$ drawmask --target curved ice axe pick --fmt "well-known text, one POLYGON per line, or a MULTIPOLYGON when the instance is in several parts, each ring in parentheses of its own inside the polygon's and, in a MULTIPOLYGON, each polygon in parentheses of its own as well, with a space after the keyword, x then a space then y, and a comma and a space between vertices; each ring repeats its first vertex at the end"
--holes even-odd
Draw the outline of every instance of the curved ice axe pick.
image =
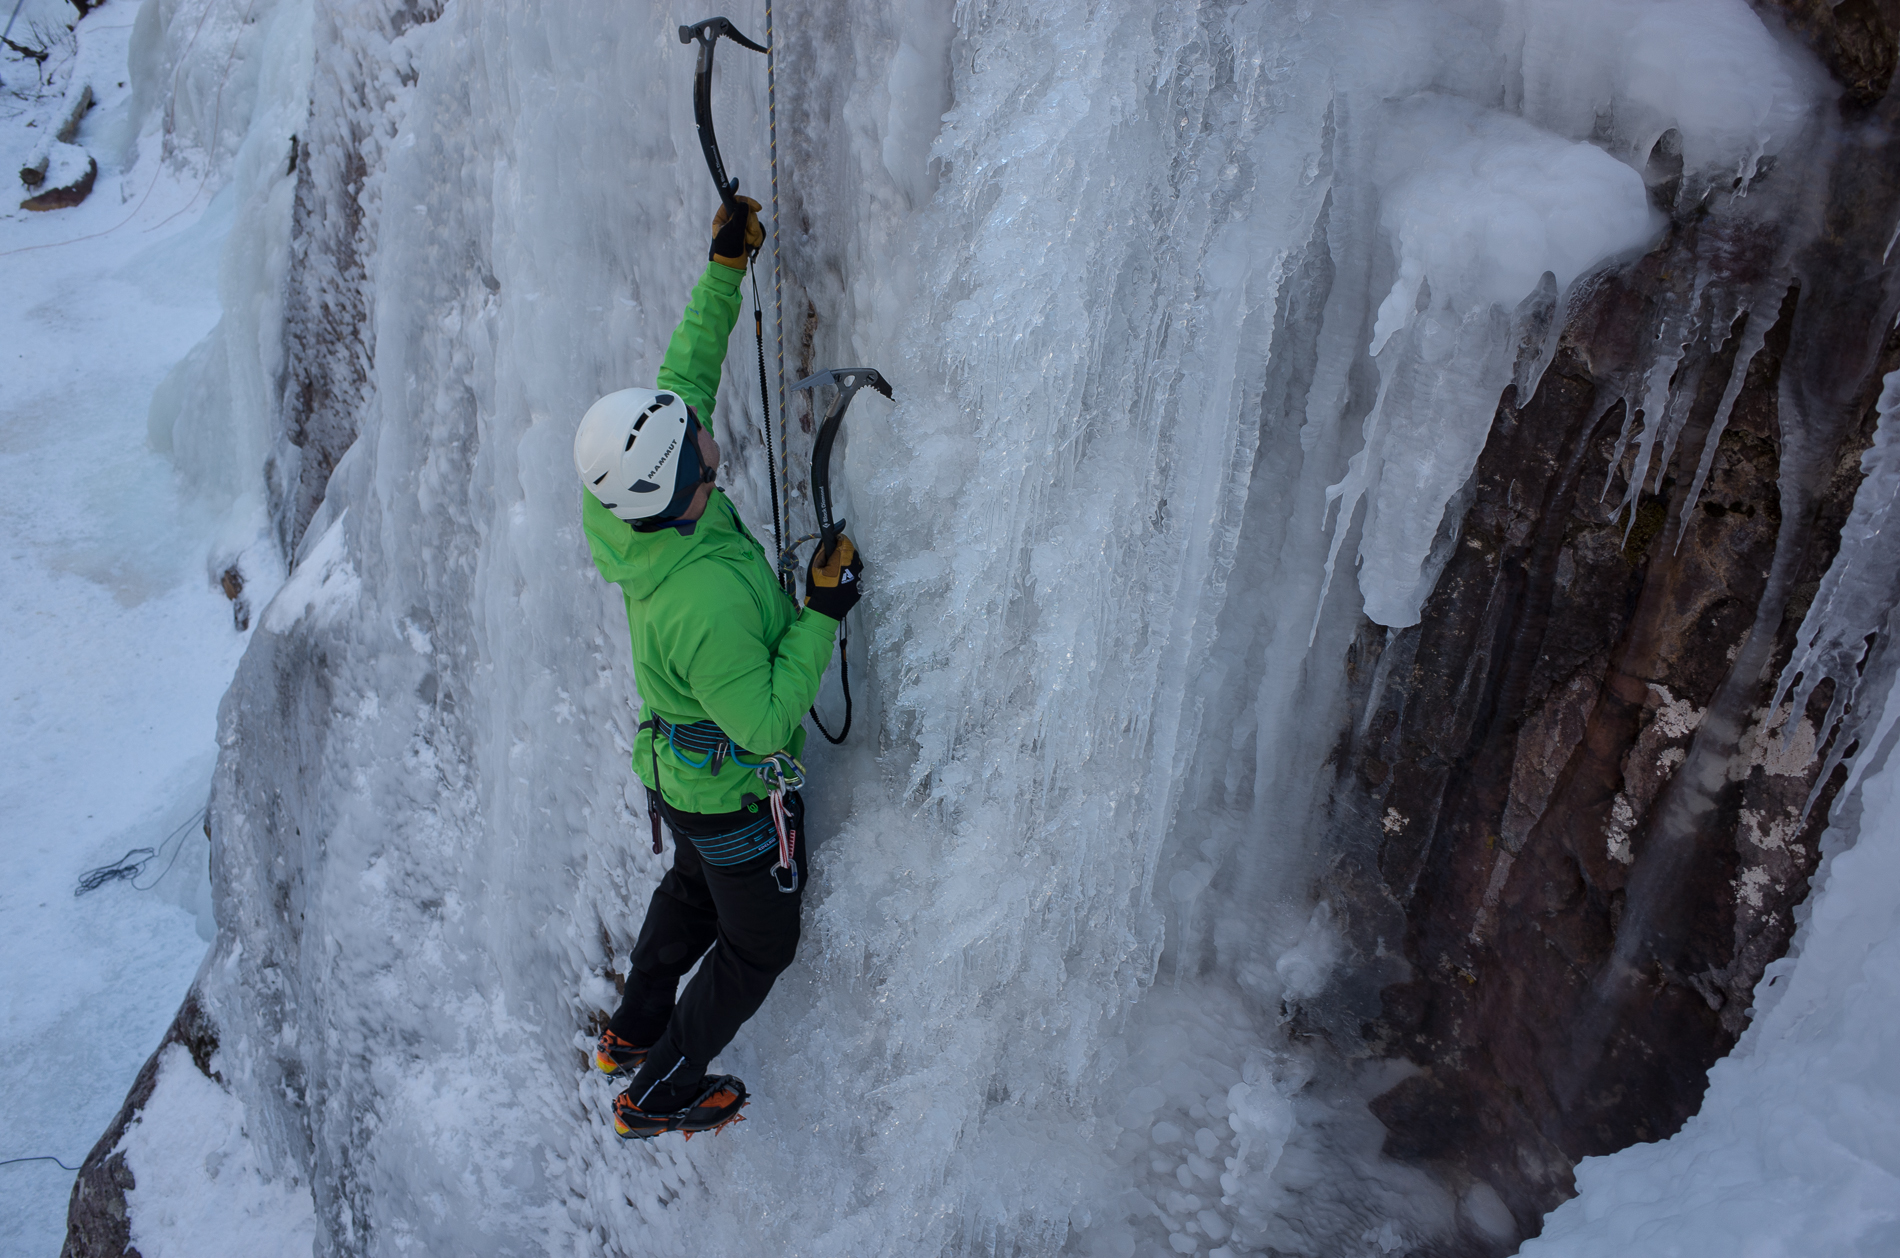
POLYGON ((894 400, 891 386, 875 369, 852 367, 822 371, 793 384, 794 392, 826 384, 836 386, 838 394, 820 428, 813 447, 810 485, 820 530, 820 540, 814 563, 821 567, 829 560, 845 522, 834 520, 829 480, 829 466, 831 451, 845 412, 856 392, 867 385, 889 400, 894 400))
POLYGON ((735 199, 739 183, 736 178, 728 179, 717 143, 711 111, 711 73, 716 41, 722 35, 753 51, 765 53, 768 49, 752 41, 740 32, 724 17, 713 17, 691 25, 683 25, 678 28, 681 44, 699 43, 694 84, 694 117, 701 146, 721 201, 733 217, 741 216, 735 199))

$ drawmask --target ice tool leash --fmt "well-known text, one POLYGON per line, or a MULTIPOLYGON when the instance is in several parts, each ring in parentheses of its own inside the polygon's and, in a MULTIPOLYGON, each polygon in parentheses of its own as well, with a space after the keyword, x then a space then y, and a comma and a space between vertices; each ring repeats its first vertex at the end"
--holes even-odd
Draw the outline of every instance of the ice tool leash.
MULTIPOLYGON (((797 548, 807 541, 818 541, 814 561, 819 567, 830 561, 846 523, 835 518, 830 483, 830 456, 844 416, 857 391, 867 386, 894 402, 893 389, 875 369, 858 367, 823 370, 792 385, 793 393, 829 384, 839 390, 815 438, 812 456, 810 486, 820 532, 797 539, 779 555, 780 582, 789 583, 796 566, 797 548)), ((810 713, 821 734, 833 745, 841 744, 848 735, 853 714, 848 674, 848 633, 841 628, 839 658, 840 678, 845 704, 843 725, 835 736, 826 728, 814 705, 810 713)))

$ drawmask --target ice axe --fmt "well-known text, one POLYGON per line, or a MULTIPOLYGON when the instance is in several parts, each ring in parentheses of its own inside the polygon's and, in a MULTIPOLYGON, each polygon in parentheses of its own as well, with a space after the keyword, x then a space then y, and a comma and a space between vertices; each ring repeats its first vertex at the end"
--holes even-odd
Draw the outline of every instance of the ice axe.
POLYGON ((727 176, 715 134, 711 108, 711 74, 716 42, 722 35, 750 50, 766 54, 769 50, 746 37, 726 17, 713 17, 691 25, 682 25, 678 28, 681 44, 699 43, 694 84, 694 112, 696 127, 702 149, 721 201, 731 216, 743 220, 744 210, 735 201, 739 180, 727 176))
POLYGON ((792 385, 793 392, 830 384, 839 391, 820 428, 813 447, 810 484, 820 531, 819 547, 814 562, 821 567, 829 561, 845 522, 834 519, 829 479, 829 465, 832 448, 845 413, 856 392, 867 385, 889 400, 894 401, 892 387, 876 370, 862 366, 821 371, 792 385))
MULTIPOLYGON (((811 469, 811 489, 820 531, 813 566, 823 568, 832 558, 846 522, 835 519, 829 481, 829 464, 833 444, 845 413, 856 392, 867 385, 894 402, 891 386, 874 368, 854 367, 823 370, 794 384, 793 392, 828 384, 839 390, 814 442, 811 469)), ((845 703, 844 721, 838 733, 834 736, 818 716, 815 704, 810 713, 821 734, 833 745, 843 743, 851 727, 852 705, 848 669, 848 638, 841 637, 839 656, 840 683, 845 703)), ((797 546, 809 537, 796 543, 780 557, 781 572, 789 579, 788 564, 795 563, 797 546)))

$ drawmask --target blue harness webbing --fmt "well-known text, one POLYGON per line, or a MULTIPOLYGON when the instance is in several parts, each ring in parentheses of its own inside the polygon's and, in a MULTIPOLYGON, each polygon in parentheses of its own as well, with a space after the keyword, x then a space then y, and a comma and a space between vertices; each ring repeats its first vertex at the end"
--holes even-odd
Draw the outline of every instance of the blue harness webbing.
MULTIPOLYGON (((640 722, 640 730, 652 730, 652 770, 655 788, 649 796, 655 853, 660 851, 659 767, 657 753, 657 738, 664 733, 676 759, 693 768, 710 768, 716 777, 727 759, 753 771, 773 762, 771 757, 747 760, 748 753, 734 743, 714 721, 706 720, 681 725, 656 716, 640 722), (697 761, 689 753, 699 754, 697 761)), ((735 830, 712 836, 689 836, 696 851, 707 863, 722 866, 737 865, 756 858, 780 845, 778 819, 769 811, 735 830)))

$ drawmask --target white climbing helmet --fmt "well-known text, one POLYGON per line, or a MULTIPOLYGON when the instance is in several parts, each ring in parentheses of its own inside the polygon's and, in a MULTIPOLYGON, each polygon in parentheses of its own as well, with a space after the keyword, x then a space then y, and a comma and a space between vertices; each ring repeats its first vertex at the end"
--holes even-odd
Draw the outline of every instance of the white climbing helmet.
POLYGON ((687 405, 677 394, 645 388, 630 388, 611 393, 597 400, 584 415, 574 439, 574 460, 581 482, 612 514, 629 523, 663 516, 680 492, 695 489, 701 479, 702 466, 693 432, 694 424, 687 405))

